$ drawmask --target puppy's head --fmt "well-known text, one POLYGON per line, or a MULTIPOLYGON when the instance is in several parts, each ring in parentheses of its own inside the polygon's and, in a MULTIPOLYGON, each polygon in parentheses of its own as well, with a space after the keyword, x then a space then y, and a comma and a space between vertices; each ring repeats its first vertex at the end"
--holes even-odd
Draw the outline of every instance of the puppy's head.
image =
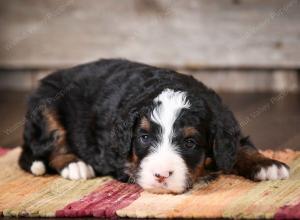
MULTIPOLYGON (((212 130, 219 130, 214 128, 210 113, 203 101, 188 99, 187 93, 185 92, 166 89, 153 100, 151 108, 141 114, 135 122, 130 145, 131 150, 130 161, 131 167, 135 167, 131 171, 130 175, 134 176, 135 182, 145 189, 155 193, 182 193, 192 186, 195 181, 203 174, 204 170, 205 155, 209 148, 214 148, 210 146, 212 130)), ((219 160, 223 160, 223 154, 226 155, 226 151, 222 153, 223 148, 210 149, 215 153, 221 155, 219 160)), ((219 140, 218 144, 223 144, 219 140)), ((221 139, 224 137, 219 135, 221 139)))
POLYGON ((205 146, 207 143, 207 139, 205 126, 199 126, 200 120, 198 114, 191 112, 192 104, 187 98, 187 94, 183 92, 167 89, 154 99, 152 109, 141 117, 138 121, 135 127, 133 143, 133 152, 138 168, 136 171, 136 182, 144 188, 153 192, 162 193, 166 192, 177 193, 183 192, 192 185, 192 183, 203 171, 203 166, 205 155, 205 146))

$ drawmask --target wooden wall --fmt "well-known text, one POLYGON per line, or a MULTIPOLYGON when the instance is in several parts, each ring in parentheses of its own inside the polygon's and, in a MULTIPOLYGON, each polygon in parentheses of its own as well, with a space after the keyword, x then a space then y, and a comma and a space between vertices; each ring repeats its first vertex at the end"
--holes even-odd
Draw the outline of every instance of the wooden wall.
MULTIPOLYGON (((0 66, 2 72, 7 69, 50 70, 69 66, 105 57, 121 57, 156 65, 172 67, 187 73, 200 74, 208 70, 216 70, 219 75, 221 71, 253 73, 252 78, 255 83, 255 73, 265 72, 270 77, 262 87, 267 87, 270 80, 278 79, 278 71, 284 76, 287 71, 287 84, 298 82, 298 76, 297 72, 300 67, 300 0, 152 0, 56 0, 7 0, 0 3, 0 66)), ((198 79, 202 77, 206 75, 197 75, 198 79)))

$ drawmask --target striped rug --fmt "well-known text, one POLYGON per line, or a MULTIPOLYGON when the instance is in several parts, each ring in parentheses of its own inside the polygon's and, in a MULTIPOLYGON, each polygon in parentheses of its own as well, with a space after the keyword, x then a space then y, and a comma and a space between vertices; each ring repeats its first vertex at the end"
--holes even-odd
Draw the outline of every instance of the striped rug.
POLYGON ((208 184, 201 182, 190 191, 181 195, 155 195, 144 191, 136 185, 121 183, 108 177, 98 178, 85 181, 69 181, 56 176, 35 177, 20 170, 17 164, 17 159, 20 152, 19 148, 9 151, 0 148, 0 213, 4 216, 56 217, 85 217, 89 216, 102 217, 169 218, 174 217, 201 218, 270 218, 283 219, 300 218, 300 152, 288 150, 275 152, 271 151, 263 151, 266 156, 278 159, 289 164, 291 168, 291 179, 282 181, 272 181, 257 183, 232 175, 225 175, 208 184))

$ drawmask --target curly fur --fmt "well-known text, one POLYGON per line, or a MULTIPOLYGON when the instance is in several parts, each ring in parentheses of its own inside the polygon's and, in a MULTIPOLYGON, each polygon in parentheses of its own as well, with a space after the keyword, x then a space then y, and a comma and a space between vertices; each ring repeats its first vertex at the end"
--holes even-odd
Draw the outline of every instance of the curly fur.
MULTIPOLYGON (((242 166, 243 161, 240 151, 258 152, 247 138, 243 138, 238 124, 231 111, 226 108, 217 94, 202 83, 196 80, 191 76, 183 75, 171 70, 159 68, 119 59, 104 59, 98 61, 58 71, 42 79, 38 88, 29 99, 25 125, 23 151, 19 161, 21 167, 30 172, 31 166, 34 161, 43 161, 48 173, 59 172, 71 162, 82 161, 92 167, 97 176, 110 175, 125 182, 130 178, 136 179, 142 159, 150 153, 144 149, 140 149, 137 139, 138 129, 137 125, 143 116, 150 118, 153 111, 158 104, 152 101, 167 88, 173 91, 184 91, 191 106, 188 110, 183 109, 178 117, 183 117, 173 125, 176 132, 181 130, 182 123, 192 125, 199 133, 198 147, 191 150, 181 150, 179 153, 191 171, 190 176, 194 175, 199 166, 203 166, 203 160, 208 157, 212 158, 216 169, 227 173, 231 172, 248 177, 252 176, 251 167, 247 168, 242 166), (241 155, 240 161, 236 158, 241 155)), ((174 141, 179 146, 181 140, 179 135, 174 141)))

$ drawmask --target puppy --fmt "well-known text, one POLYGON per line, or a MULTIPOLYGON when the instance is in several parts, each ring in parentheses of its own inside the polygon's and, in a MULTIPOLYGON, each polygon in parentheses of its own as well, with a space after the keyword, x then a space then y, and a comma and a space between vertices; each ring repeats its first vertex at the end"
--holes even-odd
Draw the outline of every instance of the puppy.
POLYGON ((239 126, 232 112, 225 107, 220 98, 215 92, 190 76, 180 74, 173 71, 119 59, 106 59, 95 62, 56 72, 41 80, 40 85, 31 96, 29 100, 24 133, 24 142, 19 162, 20 166, 25 170, 37 176, 49 173, 59 173, 62 177, 73 180, 92 178, 98 176, 110 175, 121 181, 135 182, 145 189, 155 193, 183 193, 205 174, 207 161, 211 161, 210 167, 217 171, 240 175, 255 181, 285 179, 289 177, 289 169, 287 165, 278 161, 267 158, 260 154, 248 138, 243 136, 239 126))

